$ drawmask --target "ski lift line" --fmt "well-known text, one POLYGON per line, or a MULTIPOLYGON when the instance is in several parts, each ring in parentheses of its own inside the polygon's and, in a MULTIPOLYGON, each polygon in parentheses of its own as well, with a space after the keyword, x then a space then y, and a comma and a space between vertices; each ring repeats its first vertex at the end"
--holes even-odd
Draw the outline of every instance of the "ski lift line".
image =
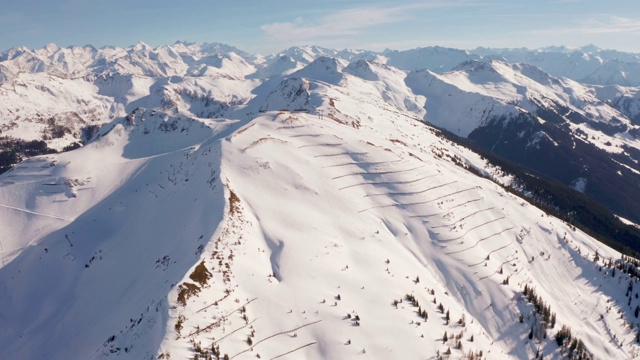
POLYGON ((70 219, 53 215, 36 212, 25 209, 20 208, 6 205, 0 203, 0 207, 11 209, 18 211, 35 215, 47 217, 66 221, 70 221, 73 219, 70 219))
MULTIPOLYGON (((493 253, 499 251, 512 245, 514 244, 509 243, 509 244, 502 246, 487 253, 487 257, 488 256, 493 253)), ((481 264, 488 260, 486 260, 486 258, 481 261, 475 264, 473 264, 467 265, 470 267, 476 266, 481 264)))
POLYGON ((344 152, 342 153, 326 154, 322 155, 318 155, 314 156, 314 158, 323 157, 344 156, 342 155, 366 155, 369 153, 360 152, 362 153, 344 152))
POLYGON ((472 202, 474 202, 482 200, 482 198, 476 198, 478 199, 473 199, 460 204, 454 206, 448 209, 447 212, 448 212, 458 207, 468 204, 472 202))
POLYGON ((301 134, 297 135, 291 135, 290 137, 294 138, 301 137, 319 137, 323 135, 324 134, 301 134))
POLYGON ((481 224, 476 226, 469 229, 463 234, 457 237, 449 239, 441 240, 438 241, 444 242, 448 242, 457 240, 465 236, 470 232, 481 227, 497 221, 501 220, 505 218, 505 215, 501 217, 497 218, 487 222, 481 224))
POLYGON ((419 169, 425 166, 424 163, 423 165, 413 168, 402 170, 387 171, 381 172, 362 172, 347 174, 339 176, 332 178, 332 180, 334 180, 350 176, 365 175, 381 175, 398 173, 407 172, 419 169))
POLYGON ((270 359, 270 360, 274 360, 282 357, 292 353, 296 351, 315 344, 318 342, 312 342, 307 344, 306 344, 292 350, 282 354, 276 356, 270 359))
POLYGON ((219 320, 212 323, 206 327, 201 329, 199 329, 187 335, 186 337, 189 337, 197 335, 202 332, 207 330, 210 329, 216 325, 220 324, 223 320, 250 303, 258 299, 259 298, 253 298, 234 310, 223 316, 219 320))
POLYGON ((339 140, 344 140, 344 139, 338 136, 333 134, 326 133, 312 134, 314 133, 310 134, 303 134, 291 135, 288 137, 294 138, 307 137, 311 137, 315 138, 324 136, 325 137, 330 137, 335 138, 339 140))
MULTIPOLYGON (((440 215, 446 214, 448 212, 439 212, 441 213, 428 214, 414 215, 410 216, 410 218, 427 218, 440 215)), ((421 221, 424 223, 428 223, 429 222, 425 220, 421 221)))
POLYGON ((496 207, 489 207, 491 208, 482 209, 461 218, 453 224, 457 224, 456 223, 466 219, 477 214, 482 212, 491 210, 495 208, 496 207))
POLYGON ((314 147, 333 146, 340 146, 344 144, 342 143, 320 143, 322 144, 317 144, 303 145, 298 147, 299 149, 309 147, 314 147))
POLYGON ((339 167, 353 165, 359 165, 362 163, 354 162, 349 162, 351 163, 346 163, 334 165, 327 166, 321 167, 322 169, 329 168, 339 167))
POLYGON ((338 189, 341 190, 357 186, 366 185, 401 185, 415 183, 426 179, 432 177, 439 175, 439 173, 431 175, 430 175, 419 178, 414 180, 402 181, 380 182, 366 182, 349 185, 341 188, 338 189))
POLYGON ((473 187, 465 189, 449 194, 439 197, 428 201, 434 201, 454 195, 468 191, 476 189, 476 187, 473 187))
POLYGON ((489 255, 493 253, 501 250, 512 245, 515 245, 512 243, 510 243, 508 244, 493 250, 487 254, 489 255))
POLYGON ((478 245, 481 242, 487 240, 492 237, 503 233, 507 231, 511 230, 515 227, 511 227, 506 229, 505 229, 490 235, 484 238, 480 239, 473 245, 472 246, 465 249, 455 251, 447 253, 445 254, 449 255, 458 253, 466 251, 471 249, 478 245))
POLYGON ((387 193, 369 194, 363 196, 365 197, 369 197, 385 195, 390 196, 410 195, 414 195, 423 193, 439 188, 456 183, 458 182, 456 181, 458 180, 443 184, 423 190, 418 191, 414 192, 405 192, 387 193))
POLYGON ((517 271, 511 274, 510 276, 513 276, 519 274, 524 268, 525 267, 520 267, 517 271))
POLYGON ((304 324, 293 329, 288 330, 276 333, 258 341, 254 343, 248 348, 232 356, 230 359, 232 359, 246 352, 251 350, 256 346, 261 343, 271 338, 298 330, 305 327, 316 324, 322 321, 322 319, 316 321, 304 324))
POLYGON ((396 160, 387 161, 371 162, 354 162, 344 163, 333 165, 325 166, 321 168, 329 168, 345 166, 352 165, 365 165, 363 166, 372 165, 377 165, 393 163, 401 161, 400 159, 396 159, 396 160))
POLYGON ((445 227, 450 226, 452 226, 468 218, 481 212, 482 212, 494 209, 494 207, 490 207, 490 208, 479 210, 466 216, 461 218, 454 222, 450 224, 441 225, 433 227, 431 228, 433 229, 445 227))
POLYGON ((41 177, 39 178, 46 177, 51 177, 51 175, 49 174, 37 174, 30 173, 26 174, 10 174, 6 176, 10 178, 22 177, 26 177, 30 176, 35 177, 41 177))
POLYGON ((395 205, 408 206, 419 205, 427 203, 451 196, 468 191, 476 189, 473 186, 472 188, 464 189, 456 192, 441 196, 437 198, 425 201, 403 204, 397 204, 395 205))
POLYGON ((229 297, 231 293, 230 293, 219 299, 214 301, 213 303, 202 308, 196 311, 196 313, 198 313, 204 310, 205 310, 210 307, 213 306, 229 297))
MULTIPOLYGON (((441 225, 429 227, 431 229, 438 229, 440 228, 452 226, 454 224, 443 224, 445 225, 441 225)), ((424 224, 428 223, 428 221, 423 221, 423 225, 424 224)))
POLYGON ((474 187, 462 190, 433 199, 419 202, 409 203, 394 203, 385 205, 375 206, 364 210, 358 211, 358 213, 362 213, 362 212, 376 208, 383 208, 401 206, 405 207, 408 206, 421 205, 447 197, 457 194, 475 189, 477 189, 474 187))
POLYGON ((261 317, 259 317, 252 320, 252 321, 238 328, 227 334, 221 338, 213 341, 211 345, 215 345, 219 343, 226 338, 231 335, 238 331, 251 325, 261 317))
MULTIPOLYGON (((503 263, 499 264, 498 269, 505 265, 506 264, 515 260, 512 258, 505 260, 503 263)), ((479 280, 483 280, 490 277, 498 272, 498 270, 497 270, 492 273, 486 276, 479 278, 479 280)))

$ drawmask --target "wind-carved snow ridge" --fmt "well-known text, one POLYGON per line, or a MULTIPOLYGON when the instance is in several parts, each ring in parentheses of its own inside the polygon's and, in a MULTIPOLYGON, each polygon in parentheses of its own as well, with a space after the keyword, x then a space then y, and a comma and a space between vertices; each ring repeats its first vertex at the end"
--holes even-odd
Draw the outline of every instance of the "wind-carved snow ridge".
MULTIPOLYGON (((498 185, 511 180, 479 155, 450 141, 423 120, 453 118, 464 134, 504 116, 503 129, 521 120, 522 141, 529 145, 529 133, 540 137, 528 147, 542 146, 548 138, 536 127, 545 121, 533 104, 588 113, 571 104, 593 101, 591 89, 545 75, 534 68, 497 61, 468 64, 443 75, 426 70, 407 73, 362 53, 350 52, 352 63, 326 57, 307 59, 306 67, 262 80, 222 76, 212 69, 225 69, 235 57, 214 46, 202 76, 174 75, 148 79, 140 75, 104 74, 93 84, 97 102, 113 99, 102 127, 85 146, 70 152, 31 157, 0 177, 0 358, 41 359, 172 359, 195 358, 234 359, 467 358, 482 359, 565 358, 570 351, 598 359, 637 358, 637 290, 630 266, 624 273, 620 254, 574 227, 551 216, 498 185), (572 338, 559 347, 569 328, 572 338)), ((179 43, 157 50, 140 43, 126 51, 130 58, 145 64, 157 55, 168 64, 190 48, 207 46, 179 43)), ((307 47, 291 57, 325 50, 307 47)), ((234 51, 244 61, 266 64, 234 51)), ((189 59, 181 69, 196 69, 189 59)))

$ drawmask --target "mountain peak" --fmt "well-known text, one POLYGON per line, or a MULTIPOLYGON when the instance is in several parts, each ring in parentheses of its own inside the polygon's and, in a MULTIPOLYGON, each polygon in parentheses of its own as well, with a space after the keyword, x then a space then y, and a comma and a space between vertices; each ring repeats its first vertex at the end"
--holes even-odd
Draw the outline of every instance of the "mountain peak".
POLYGON ((130 47, 131 50, 137 52, 142 52, 152 50, 152 47, 151 47, 142 41, 138 41, 136 44, 130 47))
POLYGON ((325 56, 320 56, 314 60, 308 65, 294 73, 290 76, 295 76, 318 80, 333 84, 338 84, 343 78, 342 70, 346 65, 344 61, 336 58, 325 56))
POLYGON ((53 43, 48 43, 42 48, 45 50, 49 53, 53 53, 59 50, 60 50, 60 48, 57 44, 53 43))
POLYGON ((371 63, 367 60, 357 60, 359 61, 352 62, 346 67, 344 68, 344 72, 352 75, 357 76, 365 80, 374 81, 379 80, 379 77, 372 68, 371 63))
POLYGON ((505 64, 505 62, 495 59, 487 59, 479 60, 471 59, 463 62, 455 66, 451 71, 466 71, 481 72, 485 71, 492 72, 497 72, 497 66, 505 64))
POLYGON ((590 44, 580 48, 580 50, 584 52, 591 53, 595 54, 601 51, 601 48, 598 47, 592 44, 590 44))

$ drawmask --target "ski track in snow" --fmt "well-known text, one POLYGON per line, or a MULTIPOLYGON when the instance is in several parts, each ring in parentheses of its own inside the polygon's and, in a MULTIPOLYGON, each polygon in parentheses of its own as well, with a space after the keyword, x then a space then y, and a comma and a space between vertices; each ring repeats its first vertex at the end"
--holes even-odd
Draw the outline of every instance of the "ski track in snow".
POLYGON ((66 221, 72 221, 72 219, 57 216, 48 214, 41 213, 21 208, 17 207, 0 204, 0 207, 2 207, 18 211, 35 215, 47 217, 66 221))

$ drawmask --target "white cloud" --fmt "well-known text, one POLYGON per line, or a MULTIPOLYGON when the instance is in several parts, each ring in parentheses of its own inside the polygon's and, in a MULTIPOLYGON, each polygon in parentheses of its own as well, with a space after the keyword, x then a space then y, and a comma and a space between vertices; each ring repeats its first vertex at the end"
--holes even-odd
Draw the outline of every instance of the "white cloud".
POLYGON ((282 22, 266 24, 260 27, 271 41, 289 44, 300 44, 324 42, 328 41, 337 44, 348 38, 362 33, 367 29, 381 25, 401 22, 410 19, 414 10, 451 6, 452 2, 435 1, 426 2, 406 5, 385 7, 375 6, 360 7, 337 11, 314 21, 308 22, 299 16, 294 22, 282 22))
POLYGON ((594 18, 588 19, 576 25, 565 27, 560 27, 534 31, 534 33, 547 35, 560 34, 590 35, 605 34, 629 34, 640 35, 640 20, 617 16, 606 16, 603 18, 594 18))

